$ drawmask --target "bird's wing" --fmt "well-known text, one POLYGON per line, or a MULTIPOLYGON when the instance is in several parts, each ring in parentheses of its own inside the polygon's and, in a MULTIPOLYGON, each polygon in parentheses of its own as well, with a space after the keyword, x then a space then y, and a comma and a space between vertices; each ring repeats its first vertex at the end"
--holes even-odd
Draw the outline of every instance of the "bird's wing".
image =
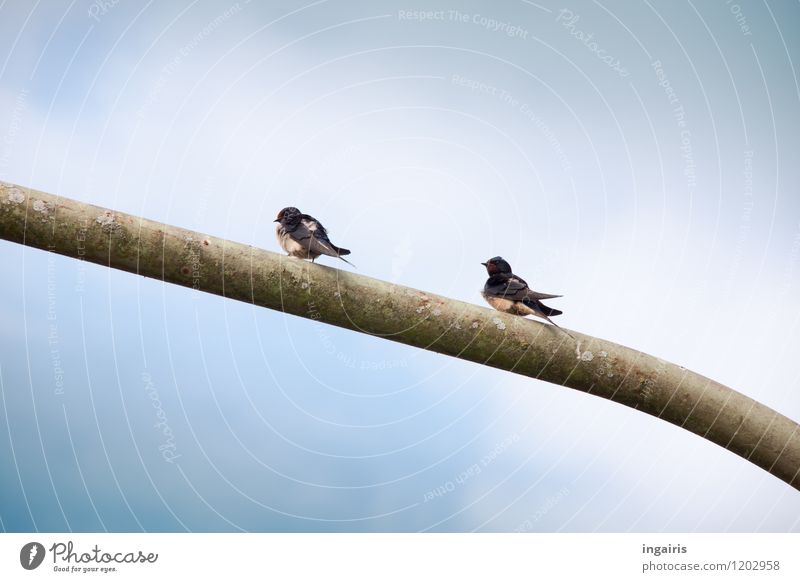
POLYGON ((301 223, 310 231, 314 233, 318 237, 327 239, 327 231, 323 225, 317 220, 311 216, 306 214, 301 214, 301 223))
POLYGON ((310 251, 335 257, 339 257, 340 255, 339 249, 328 240, 327 237, 321 239, 318 234, 314 233, 311 238, 309 246, 310 251))
POLYGON ((538 300, 525 299, 522 303, 535 311, 540 314, 543 314, 547 316, 554 316, 561 315, 563 311, 548 307, 538 300))
POLYGON ((525 290, 527 290, 527 285, 513 278, 506 278, 492 277, 485 283, 484 292, 489 295, 500 297, 512 300, 522 300, 525 295, 525 290))
POLYGON ((559 295, 541 293, 531 290, 523 279, 512 275, 506 280, 494 282, 496 281, 487 282, 485 289, 486 293, 515 301, 535 301, 559 297, 559 295))
POLYGON ((327 230, 320 222, 309 215, 303 214, 301 218, 301 225, 305 226, 311 234, 312 238, 311 248, 313 251, 332 256, 336 256, 349 264, 353 265, 341 256, 351 254, 350 250, 335 245, 330 241, 327 230))
POLYGON ((548 294, 537 292, 529 289, 526 295, 526 298, 532 300, 538 300, 555 298, 562 297, 562 295, 548 294))
POLYGON ((292 238, 307 247, 310 253, 322 254, 335 257, 340 256, 340 249, 331 243, 324 228, 317 221, 306 221, 304 218, 290 234, 292 238))
POLYGON ((519 295, 518 299, 523 300, 525 299, 530 300, 537 300, 561 297, 561 295, 546 294, 534 291, 530 289, 526 281, 516 275, 512 275, 509 282, 510 286, 518 290, 516 295, 519 295))

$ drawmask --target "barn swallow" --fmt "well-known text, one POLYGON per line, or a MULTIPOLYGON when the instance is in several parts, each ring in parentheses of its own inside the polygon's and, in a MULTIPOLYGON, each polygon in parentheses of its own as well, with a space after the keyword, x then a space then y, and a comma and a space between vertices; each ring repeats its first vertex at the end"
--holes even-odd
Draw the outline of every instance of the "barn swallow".
POLYGON ((496 310, 522 316, 533 315, 545 319, 555 326, 562 330, 550 317, 560 315, 562 311, 545 306, 540 300, 561 297, 560 295, 546 294, 533 291, 523 279, 513 274, 510 264, 499 256, 490 259, 481 264, 486 267, 489 277, 485 284, 482 294, 486 301, 496 310))
POLYGON ((349 255, 351 251, 334 245, 329 238, 326 230, 321 223, 310 215, 304 214, 294 207, 286 207, 281 210, 274 222, 279 223, 276 227, 276 236, 281 247, 291 256, 304 259, 311 259, 312 263, 320 254, 339 258, 352 266, 355 266, 341 256, 349 255))

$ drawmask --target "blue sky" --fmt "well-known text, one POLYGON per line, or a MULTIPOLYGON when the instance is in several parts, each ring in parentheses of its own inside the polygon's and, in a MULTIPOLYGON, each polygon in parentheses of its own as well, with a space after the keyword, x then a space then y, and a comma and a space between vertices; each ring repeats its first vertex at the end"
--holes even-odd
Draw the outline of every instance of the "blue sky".
MULTIPOLYGON (((792 3, 584 2, 292 2, 91 3, 3 2, 0 12, 0 179, 277 251, 272 222, 278 209, 292 204, 320 218, 362 273, 479 304, 485 258, 501 254, 538 290, 562 294, 560 324, 655 354, 725 383, 797 420, 800 414, 795 355, 800 337, 796 299, 800 282, 799 117, 797 5, 792 3)), ((396 344, 0 242, 0 526, 8 531, 799 531, 800 501, 796 491, 732 454, 678 428, 597 398, 396 344)))

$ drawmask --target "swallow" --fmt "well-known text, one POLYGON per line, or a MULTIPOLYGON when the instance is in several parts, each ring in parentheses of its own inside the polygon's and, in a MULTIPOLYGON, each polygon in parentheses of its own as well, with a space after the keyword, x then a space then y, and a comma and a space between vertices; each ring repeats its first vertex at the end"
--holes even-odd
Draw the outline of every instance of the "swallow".
POLYGON ((510 264, 502 258, 498 256, 481 263, 486 269, 489 277, 481 294, 488 303, 496 310, 522 316, 533 315, 544 319, 563 331, 550 317, 560 315, 562 311, 548 307, 541 302, 541 300, 562 297, 558 295, 541 293, 531 290, 525 280, 513 274, 510 264))
POLYGON ((278 223, 276 227, 276 236, 280 246, 290 256, 305 259, 309 259, 313 262, 320 254, 339 258, 352 266, 355 266, 341 256, 348 255, 352 252, 344 248, 338 247, 331 242, 328 236, 327 231, 320 222, 311 216, 301 213, 296 207, 286 207, 281 210, 274 222, 278 223))

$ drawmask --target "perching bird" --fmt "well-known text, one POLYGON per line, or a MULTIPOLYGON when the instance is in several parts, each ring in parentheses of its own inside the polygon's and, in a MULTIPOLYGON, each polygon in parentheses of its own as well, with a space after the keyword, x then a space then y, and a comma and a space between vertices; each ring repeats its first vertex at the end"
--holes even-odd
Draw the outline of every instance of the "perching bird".
POLYGON ((281 210, 274 222, 278 223, 276 230, 277 239, 281 247, 291 256, 304 259, 311 259, 312 262, 321 255, 337 257, 351 265, 342 255, 349 255, 351 251, 334 245, 329 238, 326 230, 321 223, 311 216, 301 213, 296 207, 286 207, 281 210))
POLYGON ((486 301, 496 310, 522 316, 533 315, 544 319, 560 329, 549 317, 560 315, 562 311, 548 307, 541 303, 541 300, 562 297, 558 295, 546 294, 533 291, 523 279, 513 274, 510 264, 500 256, 489 259, 486 263, 480 263, 486 267, 489 277, 485 284, 482 294, 486 301))

